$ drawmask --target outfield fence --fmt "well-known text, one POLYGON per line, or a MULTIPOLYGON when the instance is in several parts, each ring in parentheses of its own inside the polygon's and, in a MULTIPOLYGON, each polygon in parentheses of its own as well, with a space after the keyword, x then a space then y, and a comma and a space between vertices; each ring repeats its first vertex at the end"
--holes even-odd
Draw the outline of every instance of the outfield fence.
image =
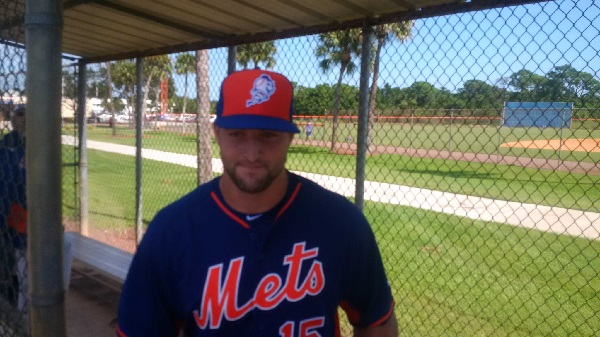
MULTIPOLYGON (((366 117, 360 113, 360 50, 347 50, 351 63, 340 84, 339 48, 320 49, 332 35, 309 35, 265 42, 271 52, 258 58, 258 64, 242 59, 236 69, 267 65, 294 81, 296 120, 302 132, 295 137, 288 158, 288 168, 350 198, 361 207, 374 228, 396 302, 395 310, 402 336, 596 336, 600 334, 600 53, 600 7, 594 1, 554 1, 415 20, 408 36, 394 36, 394 25, 381 32, 381 52, 369 79, 369 101, 366 117), (570 128, 500 126, 504 102, 574 102, 570 128), (331 60, 330 67, 320 67, 323 60, 331 60), (306 128, 309 121, 314 126, 309 136, 306 128)), ((109 84, 106 63, 85 63, 86 118, 78 119, 80 63, 65 59, 63 70, 63 217, 66 230, 77 231, 133 253, 140 235, 158 210, 192 190, 209 173, 220 175, 219 152, 213 140, 209 115, 214 114, 220 83, 228 73, 228 48, 207 50, 208 62, 195 53, 166 55, 145 70, 164 77, 145 73, 142 127, 136 129, 135 108, 135 60, 118 60, 110 63, 111 80, 109 84), (82 133, 85 129, 85 177, 81 176, 82 133), (140 167, 136 162, 136 136, 143 148, 140 167), (196 69, 204 69, 208 77, 196 77, 196 69)), ((0 255, 0 337, 27 335, 27 317, 17 304, 20 284, 14 255, 0 255)), ((21 46, 0 43, 0 89, 2 93, 2 120, 8 121, 14 104, 24 102, 25 52, 21 46)), ((10 188, 3 185, 0 196, 8 202, 10 188)), ((344 322, 341 335, 351 336, 349 325, 344 322)), ((2 238, 13 232, 3 221, 2 238)), ((7 5, 0 27, 11 18, 7 5)), ((3 123, 2 134, 9 133, 10 123, 3 123)), ((3 240, 3 247, 12 248, 11 240, 3 240)))

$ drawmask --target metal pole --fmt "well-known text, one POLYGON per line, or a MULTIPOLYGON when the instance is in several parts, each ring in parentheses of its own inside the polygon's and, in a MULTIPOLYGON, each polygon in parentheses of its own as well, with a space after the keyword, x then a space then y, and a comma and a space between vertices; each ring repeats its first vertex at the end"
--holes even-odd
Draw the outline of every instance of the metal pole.
POLYGON ((61 168, 62 163, 61 150, 61 69, 62 0, 27 0, 25 4, 25 13, 27 68, 26 86, 27 102, 26 145, 28 224, 28 265, 29 287, 30 332, 32 337, 66 337, 66 326, 64 305, 65 295, 63 287, 63 245, 61 168))
POLYGON ((236 71, 236 62, 237 64, 236 57, 236 47, 234 46, 229 46, 228 49, 228 74, 230 74, 236 71))
POLYGON ((452 132, 453 114, 453 108, 451 108, 450 111, 451 112, 450 117, 450 122, 448 130, 449 131, 448 150, 451 154, 452 150, 452 146, 453 136, 452 132))
POLYGON ((502 128, 505 123, 505 117, 506 119, 505 111, 507 108, 507 102, 504 102, 502 111, 501 112, 501 118, 499 123, 497 127, 498 133, 498 138, 496 152, 497 154, 496 159, 497 157, 496 163, 498 164, 500 161, 502 155, 501 148, 502 128))
POLYGON ((371 42, 373 31, 371 26, 365 25, 363 28, 362 42, 361 65, 359 96, 358 124, 357 137, 356 177, 355 203, 360 209, 364 209, 364 189, 366 165, 366 157, 368 149, 369 133, 368 127, 369 97, 369 84, 371 65, 371 42))
POLYGON ((88 191, 88 166, 87 143, 87 129, 86 106, 86 64, 81 62, 79 63, 78 78, 78 111, 79 137, 78 141, 79 151, 79 189, 80 211, 80 234, 87 236, 89 233, 89 229, 88 218, 89 214, 88 191))
POLYGON ((411 108, 410 126, 409 135, 410 146, 409 149, 409 154, 411 155, 417 152, 416 151, 415 148, 414 150, 415 144, 413 140, 417 139, 415 138, 417 137, 413 137, 412 133, 413 133, 415 127, 414 122, 414 108, 411 108))
POLYGON ((140 244, 143 233, 142 231, 143 221, 142 183, 142 133, 143 113, 142 109, 143 103, 143 95, 142 91, 143 83, 143 71, 142 66, 143 58, 136 58, 136 104, 135 108, 136 128, 136 209, 136 244, 140 244))

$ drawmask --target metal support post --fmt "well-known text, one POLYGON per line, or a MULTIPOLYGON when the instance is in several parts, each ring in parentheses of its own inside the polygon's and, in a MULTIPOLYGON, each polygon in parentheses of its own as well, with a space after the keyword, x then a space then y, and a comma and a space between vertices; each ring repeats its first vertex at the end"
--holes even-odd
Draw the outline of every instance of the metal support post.
POLYGON ((135 98, 136 100, 135 113, 136 135, 136 169, 135 167, 136 184, 136 244, 140 244, 143 233, 143 219, 142 176, 142 139, 143 135, 142 130, 143 116, 145 112, 143 108, 143 95, 142 91, 143 85, 143 70, 142 66, 143 60, 142 58, 136 58, 136 94, 135 98))
POLYGON ((366 160, 369 144, 369 136, 368 132, 369 94, 370 91, 369 84, 371 65, 371 43, 373 32, 372 26, 365 25, 363 28, 362 43, 361 64, 358 119, 357 144, 356 169, 356 178, 355 203, 360 209, 364 209, 364 187, 366 172, 366 160))
POLYGON ((89 233, 89 222, 88 176, 87 134, 86 101, 86 63, 79 62, 78 73, 78 120, 79 130, 78 134, 79 164, 79 191, 80 213, 80 234, 87 236, 89 233))
POLYGON ((228 74, 230 74, 236 71, 236 65, 237 61, 236 54, 236 48, 235 46, 232 46, 228 47, 228 74))
POLYGON ((26 0, 25 5, 25 16, 27 63, 26 93, 27 95, 26 152, 28 224, 28 260, 30 331, 32 337, 66 337, 65 298, 63 279, 63 244, 61 171, 62 167, 61 144, 61 45, 62 23, 62 0, 26 0))

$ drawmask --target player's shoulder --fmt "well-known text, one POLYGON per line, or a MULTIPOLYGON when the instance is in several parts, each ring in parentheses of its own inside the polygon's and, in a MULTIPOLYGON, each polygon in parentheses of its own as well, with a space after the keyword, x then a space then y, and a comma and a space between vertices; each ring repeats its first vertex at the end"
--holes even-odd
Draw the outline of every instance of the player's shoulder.
POLYGON ((24 156, 24 150, 14 148, 4 144, 0 144, 0 166, 4 169, 12 167, 24 156))
POLYGON ((17 132, 13 130, 13 131, 10 132, 4 135, 0 138, 0 148, 4 147, 5 148, 11 148, 13 149, 18 146, 20 142, 19 140, 19 136, 17 132))

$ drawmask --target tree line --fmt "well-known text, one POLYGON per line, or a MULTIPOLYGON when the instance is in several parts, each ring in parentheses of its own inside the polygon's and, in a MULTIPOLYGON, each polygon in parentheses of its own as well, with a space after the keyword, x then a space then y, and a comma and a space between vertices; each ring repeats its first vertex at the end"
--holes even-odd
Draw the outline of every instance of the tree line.
MULTIPOLYGON (((497 111, 503 107, 504 102, 573 102, 578 114, 577 118, 600 118, 600 81, 587 72, 579 71, 568 64, 556 67, 545 75, 539 75, 525 69, 521 70, 499 80, 493 85, 481 80, 473 79, 465 81, 462 87, 455 92, 443 88, 439 89, 427 82, 417 81, 407 87, 402 88, 386 84, 378 88, 375 106, 380 116, 396 116, 406 109, 431 110, 465 109, 478 110, 478 116, 497 116, 497 111)), ((337 84, 319 84, 313 87, 302 86, 295 83, 295 108, 298 114, 309 116, 326 116, 332 113, 337 84)), ((133 105, 133 89, 135 77, 135 64, 129 62, 118 62, 112 66, 113 96, 125 98, 133 105)), ((175 112, 196 113, 196 100, 189 98, 185 89, 183 97, 176 95, 171 72, 162 73, 169 78, 169 105, 175 112)), ((340 111, 355 115, 358 108, 358 87, 341 83, 339 106, 340 111)), ((107 67, 99 67, 97 71, 92 72, 88 84, 88 95, 92 97, 108 97, 108 87, 106 83, 107 67)), ((147 84, 147 98, 153 103, 153 107, 159 108, 159 76, 153 76, 147 84)), ((73 74, 66 69, 63 75, 66 85, 70 87, 71 96, 75 97, 75 84, 73 74)), ((195 72, 193 58, 190 54, 182 54, 187 60, 188 64, 177 68, 188 67, 188 73, 195 72)), ((119 100, 113 100, 116 105, 114 109, 120 111, 125 108, 119 100)), ((216 102, 211 102, 213 109, 216 102)), ((183 74, 186 70, 178 70, 183 74)))
MULTIPOLYGON (((406 87, 398 87, 388 83, 378 87, 380 55, 383 46, 393 40, 406 43, 412 39, 413 21, 406 21, 378 26, 369 28, 372 61, 371 66, 372 75, 368 98, 369 127, 373 127, 373 117, 403 115, 410 110, 422 115, 446 113, 456 109, 471 109, 475 116, 497 117, 502 109, 503 103, 508 101, 535 102, 573 102, 576 109, 574 116, 580 118, 600 118, 600 81, 591 74, 574 68, 568 64, 555 67, 543 76, 525 68, 492 83, 477 79, 466 80, 458 90, 451 91, 446 88, 436 88, 432 83, 417 81, 406 87)), ((329 116, 333 118, 331 140, 333 149, 335 144, 338 116, 342 114, 356 115, 358 108, 359 87, 343 83, 343 78, 358 71, 364 33, 363 29, 350 29, 319 34, 314 54, 317 60, 316 66, 324 73, 336 71, 338 75, 335 84, 318 84, 312 87, 295 84, 295 106, 297 114, 308 116, 329 116)), ((196 55, 189 53, 148 57, 143 62, 144 102, 150 101, 151 111, 160 111, 160 81, 167 77, 169 85, 168 93, 170 110, 179 113, 196 113, 205 117, 214 111, 215 102, 210 102, 208 97, 208 51, 196 51, 196 55), (186 85, 182 96, 177 95, 173 83, 173 73, 184 76, 186 85), (197 83, 197 95, 188 95, 187 89, 189 78, 195 76, 197 83)), ((104 97, 107 110, 119 109, 117 100, 108 98, 124 98, 131 107, 134 103, 135 65, 130 59, 97 65, 90 73, 88 84, 88 95, 104 97)), ((244 68, 261 66, 266 69, 273 68, 277 62, 277 47, 275 40, 236 46, 237 64, 244 68)), ((64 75, 66 87, 73 86, 64 96, 74 96, 74 76, 67 71, 64 75)))
MULTIPOLYGON (((439 89, 427 82, 421 81, 414 82, 410 86, 402 88, 386 84, 378 88, 375 113, 379 116, 394 116, 401 115, 407 110, 416 111, 422 115, 434 114, 439 115, 440 111, 445 111, 465 109, 473 111, 474 116, 483 117, 497 117, 505 102, 573 102, 576 109, 574 118, 600 118, 600 82, 591 74, 577 70, 568 64, 556 67, 544 75, 539 75, 525 69, 518 71, 491 84, 477 79, 466 80, 461 88, 453 92, 444 88, 439 89)), ((336 85, 320 84, 313 87, 296 86, 295 107, 299 114, 311 116, 322 116, 330 113, 335 95, 336 85)), ((347 112, 355 115, 358 108, 358 87, 343 84, 341 88, 340 109, 342 115, 347 112)))

